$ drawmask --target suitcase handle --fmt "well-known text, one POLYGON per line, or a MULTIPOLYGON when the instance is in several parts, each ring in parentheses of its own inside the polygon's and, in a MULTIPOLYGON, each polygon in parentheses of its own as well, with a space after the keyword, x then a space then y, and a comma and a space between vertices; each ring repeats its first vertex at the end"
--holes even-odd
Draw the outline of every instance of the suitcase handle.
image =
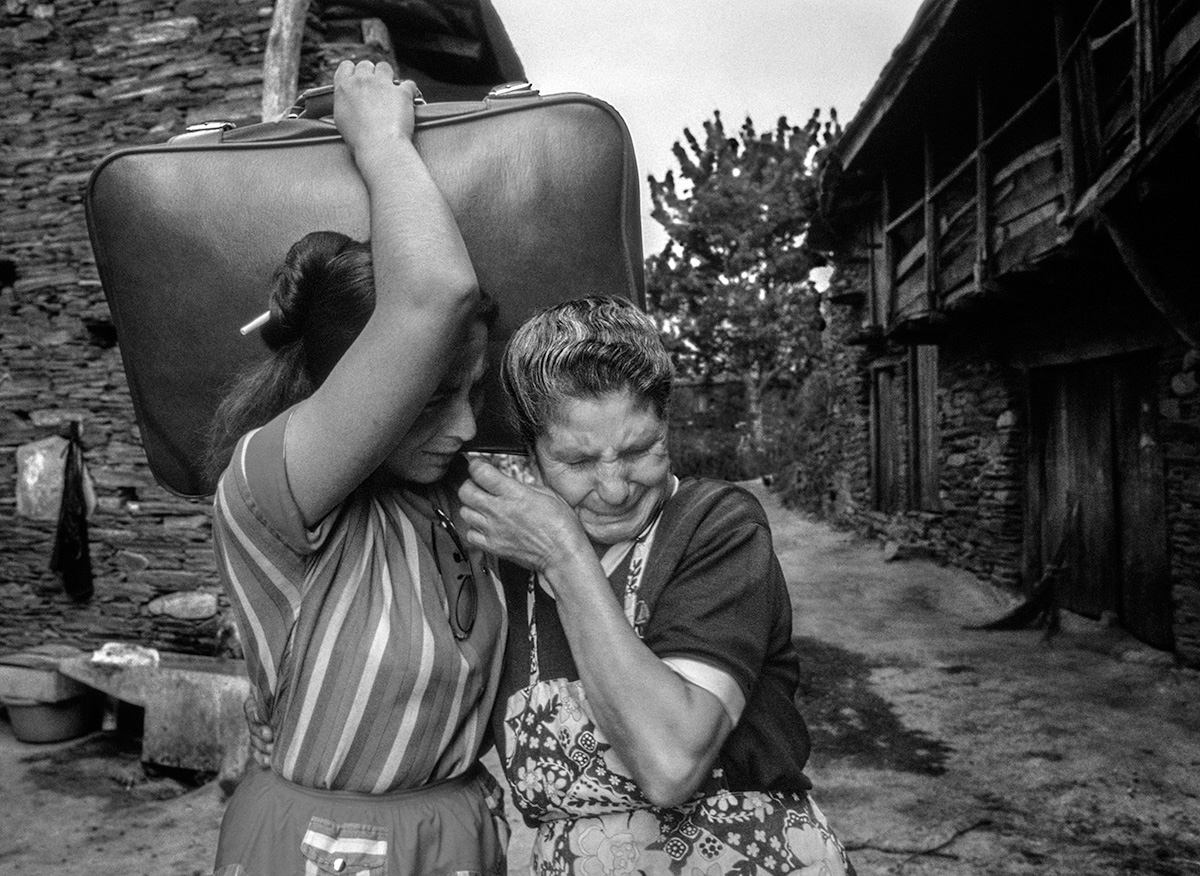
MULTIPOLYGON (((333 123, 333 85, 310 88, 300 94, 293 105, 279 121, 254 124, 241 128, 227 121, 208 122, 189 127, 186 133, 171 138, 169 142, 175 145, 207 145, 215 143, 260 142, 306 139, 329 136, 337 133, 333 123)), ((416 107, 416 120, 418 124, 484 112, 497 102, 512 103, 540 98, 539 92, 529 82, 517 81, 494 87, 482 101, 437 102, 430 104, 421 101, 416 107)))
MULTIPOLYGON (((540 93, 528 81, 520 80, 506 83, 493 87, 485 97, 482 104, 470 102, 442 102, 428 105, 423 99, 418 101, 418 119, 438 118, 483 110, 491 101, 536 98, 540 93)), ((312 120, 332 118, 334 113, 332 84, 308 89, 300 94, 293 105, 284 115, 284 119, 308 119, 312 120)))
POLYGON ((312 119, 333 118, 333 85, 309 88, 298 95, 293 105, 284 115, 283 119, 312 119))

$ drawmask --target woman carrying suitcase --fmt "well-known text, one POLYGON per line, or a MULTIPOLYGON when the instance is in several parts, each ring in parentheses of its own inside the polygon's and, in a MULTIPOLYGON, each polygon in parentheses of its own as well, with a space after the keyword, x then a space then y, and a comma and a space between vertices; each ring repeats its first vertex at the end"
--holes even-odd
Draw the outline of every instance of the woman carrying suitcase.
MULTIPOLYGON (((506 835, 495 784, 476 762, 499 679, 505 612, 498 582, 454 531, 458 503, 444 481, 460 447, 475 433, 474 408, 490 320, 456 222, 412 144, 414 83, 394 83, 390 65, 346 61, 335 74, 335 120, 370 194, 370 246, 327 231, 310 235, 292 247, 273 284, 270 317, 261 330, 274 355, 233 389, 217 419, 237 442, 214 499, 214 535, 219 571, 237 618, 257 706, 274 733, 271 770, 250 770, 229 802, 221 830, 216 863, 218 873, 276 876, 310 873, 504 873, 506 835)), ((219 457, 231 442, 213 437, 219 457)))
MULTIPOLYGON (((625 299, 590 298, 561 304, 535 316, 514 334, 506 351, 502 376, 543 483, 531 487, 507 478, 483 462, 471 462, 472 481, 460 488, 468 539, 520 565, 503 564, 510 629, 493 733, 517 808, 537 831, 530 871, 536 874, 799 874, 851 876, 855 871, 812 797, 804 768, 809 752, 808 732, 794 701, 798 680, 797 656, 791 641, 791 606, 762 509, 746 491, 721 482, 673 477, 666 450, 672 366, 652 322, 625 299)), ((250 716, 255 759, 270 758, 271 732, 250 716)))

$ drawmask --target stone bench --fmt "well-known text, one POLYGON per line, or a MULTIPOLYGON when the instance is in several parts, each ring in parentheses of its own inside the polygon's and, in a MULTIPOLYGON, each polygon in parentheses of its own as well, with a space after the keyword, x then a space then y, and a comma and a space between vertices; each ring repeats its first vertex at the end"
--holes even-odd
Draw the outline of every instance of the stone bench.
POLYGON ((145 710, 141 760, 158 765, 219 773, 223 789, 230 790, 240 778, 249 752, 249 739, 242 706, 251 689, 243 660, 162 653, 158 665, 118 667, 93 663, 89 655, 72 658, 60 662, 59 673, 145 710))

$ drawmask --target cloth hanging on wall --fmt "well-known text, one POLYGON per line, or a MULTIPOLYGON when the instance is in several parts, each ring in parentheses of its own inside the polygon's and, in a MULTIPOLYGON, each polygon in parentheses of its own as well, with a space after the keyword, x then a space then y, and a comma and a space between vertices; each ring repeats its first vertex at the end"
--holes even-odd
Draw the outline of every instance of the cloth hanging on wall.
POLYGON ((93 580, 87 522, 88 506, 84 480, 85 476, 82 447, 78 422, 72 421, 69 427, 67 457, 64 469, 63 491, 54 545, 49 568, 58 574, 67 595, 77 602, 86 602, 93 594, 93 580))

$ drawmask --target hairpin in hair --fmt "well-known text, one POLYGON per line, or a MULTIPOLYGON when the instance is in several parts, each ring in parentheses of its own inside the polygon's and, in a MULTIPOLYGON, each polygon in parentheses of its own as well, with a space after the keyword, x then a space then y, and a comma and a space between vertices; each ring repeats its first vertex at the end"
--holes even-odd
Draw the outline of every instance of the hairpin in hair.
POLYGON ((244 336, 266 324, 269 320, 270 316, 270 311, 268 310, 255 318, 240 328, 240 333, 244 336))

